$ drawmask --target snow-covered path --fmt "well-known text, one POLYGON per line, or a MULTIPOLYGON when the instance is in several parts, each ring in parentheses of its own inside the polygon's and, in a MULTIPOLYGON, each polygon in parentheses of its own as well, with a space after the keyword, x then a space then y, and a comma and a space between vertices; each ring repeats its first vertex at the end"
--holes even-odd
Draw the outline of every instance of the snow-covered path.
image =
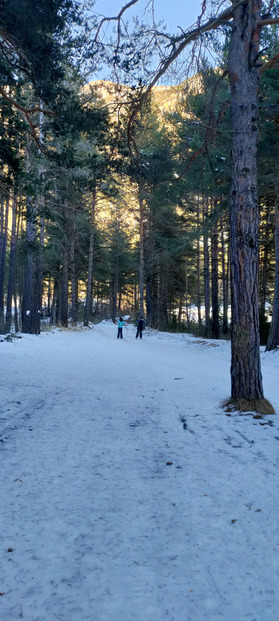
MULTIPOLYGON (((218 405, 229 393, 230 343, 200 343, 192 337, 151 334, 137 341, 133 326, 126 328, 123 342, 116 339, 114 325, 103 322, 90 331, 56 331, 10 343, 1 343, 1 385, 3 409, 0 418, 1 487, 0 492, 0 621, 86 621, 278 621, 279 599, 279 482, 279 425, 276 415, 258 421, 251 416, 225 415, 218 405)), ((278 377, 279 357, 277 353, 262 356, 265 392, 279 412, 278 377)))

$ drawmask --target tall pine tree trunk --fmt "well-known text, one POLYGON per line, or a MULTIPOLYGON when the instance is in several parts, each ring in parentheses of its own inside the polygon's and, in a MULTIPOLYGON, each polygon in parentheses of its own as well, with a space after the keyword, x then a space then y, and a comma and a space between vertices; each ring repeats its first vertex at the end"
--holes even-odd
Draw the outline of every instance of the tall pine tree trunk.
POLYGON ((139 271, 139 286, 140 308, 140 315, 144 315, 144 200, 142 196, 142 189, 140 185, 139 190, 139 196, 140 218, 140 248, 139 271))
POLYGON ((275 283, 273 305, 272 319, 267 343, 266 350, 270 351, 276 348, 279 344, 279 182, 278 184, 276 195, 275 214, 275 283))
POLYGON ((198 317, 199 333, 201 334, 202 323, 201 314, 201 269, 200 264, 201 266, 200 233, 200 198, 198 195, 197 218, 197 305, 198 317))
POLYGON ((38 312, 37 301, 37 267, 36 244, 37 232, 36 215, 37 217, 36 208, 32 200, 29 196, 27 199, 27 212, 26 235, 26 244, 27 248, 26 253, 26 259, 24 275, 24 285, 22 305, 22 331, 25 333, 36 334, 40 334, 40 316, 38 312))
POLYGON ((212 282, 212 328, 211 330, 213 338, 218 339, 220 335, 219 326, 219 302, 218 279, 218 223, 215 223, 214 229, 212 233, 211 242, 211 258, 212 270, 211 274, 212 282))
POLYGON ((150 209, 149 216, 148 229, 148 233, 145 240, 145 254, 144 259, 145 281, 145 290, 146 312, 147 320, 150 326, 154 326, 155 322, 155 301, 156 297, 155 288, 155 270, 156 272, 155 263, 154 224, 152 215, 152 211, 150 209))
POLYGON ((116 321, 117 311, 117 298, 119 283, 118 265, 117 264, 112 284, 111 293, 111 316, 114 323, 116 321))
POLYGON ((16 294, 14 294, 14 319, 15 331, 16 333, 19 332, 19 319, 18 306, 18 302, 16 294))
POLYGON ((61 304, 60 309, 60 319, 62 327, 68 327, 68 282, 69 269, 68 268, 68 253, 67 249, 64 249, 63 258, 62 276, 61 281, 61 289, 60 293, 61 297, 60 304, 61 304))
POLYGON ((258 259, 259 213, 257 198, 257 145, 258 129, 257 125, 258 107, 258 72, 255 63, 259 45, 259 35, 256 21, 260 16, 261 1, 249 0, 235 8, 229 58, 229 75, 231 92, 232 142, 232 168, 231 211, 231 254, 232 328, 231 389, 231 399, 241 410, 240 400, 250 401, 251 409, 259 409, 259 401, 263 400, 263 392, 260 362, 260 352, 258 298, 258 259))
POLYGON ((72 228, 71 233, 69 245, 70 270, 71 288, 71 316, 72 322, 75 326, 77 324, 78 304, 78 292, 76 271, 75 258, 76 252, 75 254, 76 238, 76 230, 75 224, 72 224, 72 228))
POLYGON ((203 239, 204 261, 204 287, 205 309, 205 335, 208 339, 210 335, 210 274, 209 251, 207 223, 206 221, 208 214, 208 204, 206 199, 203 206, 203 239))
POLYGON ((269 232, 269 228, 265 222, 264 230, 260 232, 259 236, 262 241, 262 249, 260 249, 260 264, 259 287, 259 305, 260 315, 265 316, 266 309, 266 305, 268 294, 268 281, 269 275, 270 255, 269 232))
POLYGON ((96 188, 94 188, 92 192, 91 217, 90 237, 89 244, 88 267, 87 285, 86 300, 84 312, 84 326, 88 326, 91 319, 92 299, 92 291, 93 273, 94 251, 94 232, 96 209, 96 188))
POLYGON ((0 333, 4 333, 4 321, 5 317, 4 310, 4 286, 5 278, 6 256, 7 245, 8 227, 9 205, 9 201, 8 196, 5 201, 3 193, 1 195, 1 214, 0 245, 0 333))
POLYGON ((47 317, 49 318, 51 314, 51 278, 49 275, 48 281, 47 298, 47 317))
POLYGON ((56 325, 58 321, 60 318, 58 315, 58 310, 59 301, 61 297, 59 294, 59 276, 58 274, 54 277, 53 288, 53 294, 52 301, 51 314, 50 321, 51 325, 56 325))
POLYGON ((187 329, 189 332, 190 328, 190 308, 189 289, 188 269, 188 259, 186 255, 185 266, 185 299, 186 317, 187 329))
POLYGON ((222 261, 222 282, 223 304, 223 308, 222 331, 225 336, 228 332, 228 276, 229 268, 228 270, 229 261, 227 245, 225 241, 224 228, 224 223, 221 232, 221 239, 222 261))
POLYGON ((169 321, 168 314, 168 289, 167 285, 168 279, 166 272, 161 269, 160 276, 159 295, 158 299, 159 319, 159 328, 166 329, 169 321))
MULTIPOLYGON (((22 331, 25 333, 36 334, 40 334, 40 316, 38 306, 38 301, 37 288, 38 284, 37 271, 37 253, 38 249, 37 238, 37 205, 31 196, 26 197, 26 256, 24 272, 24 280, 22 300, 22 331)), ((26 142, 26 172, 29 173, 31 169, 31 137, 27 133, 26 142)))
POLYGON ((9 268, 9 272, 7 292, 6 310, 5 325, 5 333, 9 333, 11 329, 12 315, 12 298, 15 292, 15 265, 16 243, 16 233, 17 211, 17 198, 13 196, 12 209, 12 219, 11 238, 10 249, 9 268))
POLYGON ((60 293, 61 299, 61 313, 60 320, 63 327, 68 327, 68 289, 69 281, 68 283, 69 275, 69 246, 68 235, 69 231, 68 212, 68 205, 65 200, 63 204, 64 236, 63 249, 63 260, 61 282, 61 289, 60 293))
MULTIPOLYGON (((43 252, 45 241, 45 219, 41 215, 40 219, 39 246, 38 250, 37 267, 37 306, 40 317, 42 316, 43 290, 43 273, 44 269, 43 260, 43 252)), ((42 206, 42 201, 41 204, 42 206)))

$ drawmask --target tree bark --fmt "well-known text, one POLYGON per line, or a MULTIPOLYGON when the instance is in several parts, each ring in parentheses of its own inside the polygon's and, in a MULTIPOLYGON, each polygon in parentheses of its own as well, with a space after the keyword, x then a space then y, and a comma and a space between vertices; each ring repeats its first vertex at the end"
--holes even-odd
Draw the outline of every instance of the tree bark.
POLYGON ((279 198, 278 194, 279 190, 279 183, 278 186, 276 195, 275 214, 275 283, 273 305, 272 319, 266 348, 267 352, 277 348, 276 347, 279 345, 279 198))
POLYGON ((16 294, 14 294, 14 318, 15 332, 18 333, 19 331, 19 320, 18 305, 17 307, 18 302, 16 294))
POLYGON ((256 22, 260 15, 261 1, 250 0, 234 9, 233 29, 229 57, 229 74, 231 93, 231 109, 233 140, 232 145, 232 163, 231 216, 231 255, 232 331, 231 390, 232 399, 258 400, 263 398, 262 376, 260 367, 258 293, 258 259, 259 213, 257 198, 257 145, 258 129, 257 125, 258 105, 258 72, 255 62, 258 51, 258 32, 256 22))
POLYGON ((59 274, 57 273, 54 278, 53 287, 53 291, 52 304, 50 321, 51 325, 56 325, 58 321, 60 318, 58 313, 59 309, 58 307, 61 296, 59 294, 59 274))
POLYGON ((144 315, 144 200, 142 196, 142 189, 139 184, 139 197, 140 219, 140 251, 139 274, 139 287, 140 309, 140 315, 144 315))
POLYGON ((24 286, 22 306, 22 333, 36 334, 40 334, 40 316, 38 312, 37 301, 37 285, 36 262, 37 264, 36 249, 37 228, 36 219, 36 208, 30 196, 27 200, 27 212, 26 235, 26 243, 27 247, 25 271, 24 276, 24 286))
POLYGON ((63 206, 63 217, 65 226, 64 237, 63 260, 62 272, 61 285, 61 289, 60 293, 61 297, 61 323, 63 327, 68 327, 68 298, 69 290, 68 292, 69 278, 69 244, 68 235, 69 231, 68 214, 68 206, 66 201, 64 201, 63 206))
POLYGON ((208 205, 206 201, 203 206, 203 240, 204 262, 204 286, 205 308, 205 335, 208 339, 210 335, 210 273, 209 256, 208 235, 206 219, 208 215, 208 205))
POLYGON ((212 327, 211 329, 212 337, 218 340, 220 336, 219 321, 219 302, 218 279, 218 223, 216 223, 213 230, 211 238, 211 261, 212 269, 211 273, 212 285, 212 327))
POLYGON ((185 266, 185 301, 186 317, 187 329, 189 332, 190 328, 190 308, 189 291, 188 272, 188 259, 186 255, 185 266))
POLYGON ((72 229, 70 234, 69 249, 70 268, 71 290, 71 318, 73 325, 77 325, 78 298, 78 294, 77 281, 75 259, 76 233, 75 228, 75 224, 72 224, 72 229))
POLYGON ((169 320, 168 315, 168 298, 167 279, 167 275, 161 272, 160 277, 159 292, 158 299, 159 321, 159 329, 166 329, 168 325, 169 320))
MULTIPOLYGON (((145 253, 144 260, 145 282, 145 288, 146 314, 149 325, 153 327, 155 325, 156 305, 157 307, 156 281, 157 267, 155 259, 154 234, 154 221, 152 211, 149 211, 148 232, 145 239, 145 253)), ((137 308, 138 304, 136 302, 136 310, 137 308)))
POLYGON ((47 317, 49 318, 51 315, 51 277, 49 276, 48 280, 47 297, 47 317))
POLYGON ((15 265, 16 243, 16 232, 17 210, 17 198, 13 196, 12 211, 12 219, 11 238, 10 249, 9 268, 9 272, 7 292, 6 310, 5 323, 5 333, 9 333, 11 329, 12 317, 12 298, 15 291, 15 265))
POLYGON ((228 332, 228 292, 229 270, 229 262, 228 249, 226 245, 224 233, 224 229, 222 227, 221 236, 222 260, 222 281, 223 303, 223 311, 222 330, 225 336, 228 332))
MULTIPOLYGON (((38 313, 42 318, 43 287, 43 273, 44 269, 43 258, 43 251, 45 243, 45 218, 41 216, 40 221, 39 227, 40 225, 39 238, 39 244, 37 264, 37 305, 38 313)), ((42 205, 42 200, 41 203, 42 205)))
MULTIPOLYGON (((261 238, 262 242, 260 249, 259 270, 259 307, 260 315, 265 316, 266 310, 266 304, 268 296, 268 283, 269 277, 270 255, 270 249, 269 236, 270 228, 265 222, 262 231, 261 229, 259 237, 261 238)), ((266 216, 269 220, 268 213, 267 212, 266 216)))
POLYGON ((112 284, 111 293, 111 313, 112 321, 114 322, 116 321, 117 311, 117 297, 119 282, 118 271, 118 267, 117 265, 117 269, 114 275, 114 279, 112 284))
POLYGON ((90 238, 89 243, 88 269, 87 283, 87 287, 86 300, 84 312, 84 326, 88 326, 91 318, 92 300, 92 289, 93 273, 94 251, 94 229, 95 225, 96 205, 96 188, 94 188, 92 193, 91 216, 90 238))
MULTIPOLYGON (((37 253, 38 249, 37 242, 37 228, 38 206, 30 195, 26 199, 26 260, 24 272, 24 285, 22 299, 22 333, 40 334, 40 316, 38 306, 38 302, 37 287, 38 283, 37 274, 37 253)), ((29 173, 32 165, 31 156, 31 137, 27 133, 26 140, 26 172, 29 173)))
POLYGON ((9 199, 4 200, 4 196, 2 193, 1 198, 1 219, 0 242, 0 333, 4 333, 4 320, 5 316, 4 309, 4 286, 5 278, 6 256, 7 245, 8 227, 9 205, 9 199), (4 206, 6 203, 6 211, 4 206))
POLYGON ((198 317, 199 333, 201 334, 202 325, 201 312, 201 254, 200 245, 201 247, 200 240, 200 196, 198 196, 197 211, 197 305, 198 317))

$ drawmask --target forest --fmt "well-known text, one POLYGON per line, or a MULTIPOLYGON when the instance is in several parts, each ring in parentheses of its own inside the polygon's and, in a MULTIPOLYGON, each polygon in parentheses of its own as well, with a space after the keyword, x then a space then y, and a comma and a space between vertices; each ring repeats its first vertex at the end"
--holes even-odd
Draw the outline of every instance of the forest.
POLYGON ((144 83, 139 69, 148 30, 137 24, 138 36, 128 40, 123 21, 134 1, 126 4, 115 18, 115 45, 113 54, 102 35, 105 18, 88 20, 88 10, 73 0, 38 1, 2 1, 0 8, 1 120, 0 149, 0 335, 15 332, 38 334, 45 323, 67 327, 83 321, 83 325, 127 314, 134 320, 142 313, 151 328, 169 331, 185 331, 207 338, 232 338, 232 397, 263 400, 258 352, 260 344, 274 350, 279 344, 279 303, 278 92, 278 2, 228 2, 225 10, 219 5, 217 18, 212 18, 216 3, 204 3, 195 29, 177 36, 170 45, 170 36, 158 33, 150 45, 150 53, 165 41, 165 55, 155 76, 144 83), (195 71, 182 80, 178 71, 175 85, 158 82, 185 47, 200 36, 201 50, 195 71), (110 66, 114 80, 91 79, 101 62, 110 66), (218 64, 212 64, 201 46, 211 36, 210 44, 218 50, 218 64), (249 358, 242 366, 244 350, 249 358))

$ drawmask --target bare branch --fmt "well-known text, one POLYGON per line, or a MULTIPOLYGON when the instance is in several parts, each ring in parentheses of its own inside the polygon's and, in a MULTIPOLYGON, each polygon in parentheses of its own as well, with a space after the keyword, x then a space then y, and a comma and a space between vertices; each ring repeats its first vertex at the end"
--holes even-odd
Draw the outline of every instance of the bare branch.
POLYGON ((267 10, 267 14, 269 15, 274 5, 275 1, 276 0, 270 0, 270 2, 269 6, 267 10))
POLYGON ((130 0, 130 2, 129 2, 125 5, 124 6, 120 11, 118 15, 118 19, 120 19, 126 10, 130 8, 130 7, 138 2, 138 0, 130 0))
POLYGON ((275 24, 279 24, 279 18, 264 18, 266 19, 261 19, 257 21, 258 26, 263 27, 269 25, 275 24))
POLYGON ((118 23, 118 39, 119 41, 119 36, 120 22, 123 15, 131 6, 135 5, 138 1, 139 0, 131 0, 125 5, 124 5, 118 14, 118 15, 111 17, 105 17, 101 20, 99 24, 95 35, 94 40, 97 41, 100 31, 104 23, 111 21, 117 21, 118 23))

